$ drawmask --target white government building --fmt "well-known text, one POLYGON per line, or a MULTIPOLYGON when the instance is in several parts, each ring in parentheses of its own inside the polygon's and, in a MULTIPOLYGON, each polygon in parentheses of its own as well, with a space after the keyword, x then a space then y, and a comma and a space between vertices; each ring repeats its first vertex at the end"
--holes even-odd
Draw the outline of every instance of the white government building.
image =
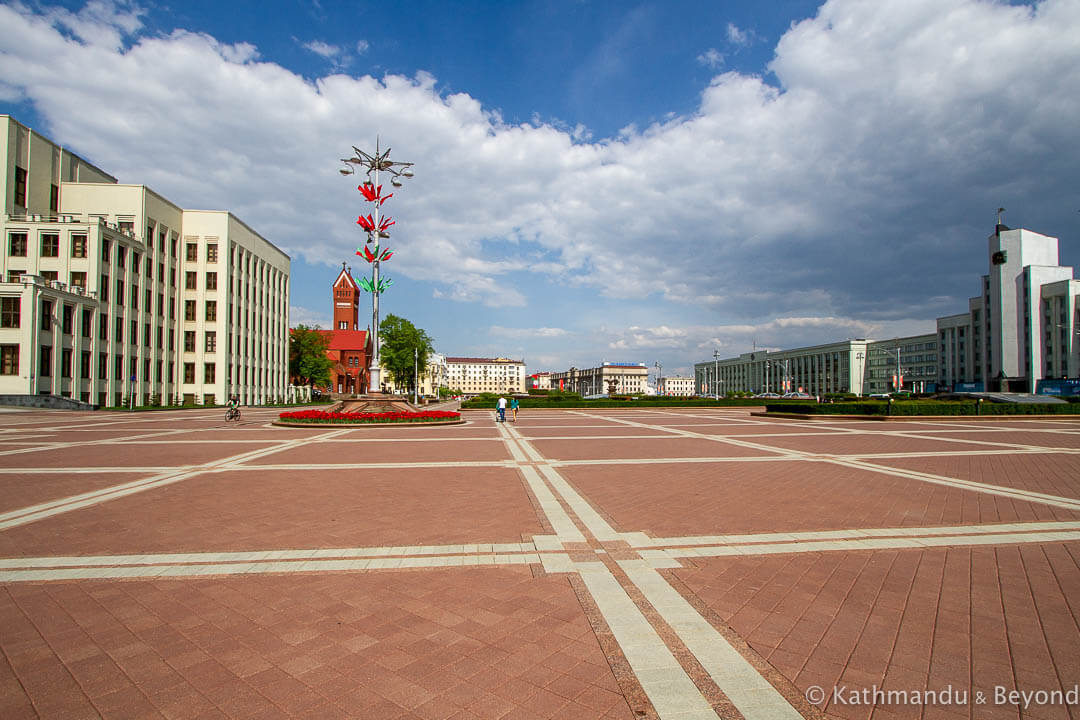
POLYGON ((613 386, 616 394, 638 394, 646 392, 648 384, 648 369, 644 362, 603 362, 600 366, 582 369, 572 367, 567 371, 549 373, 550 389, 554 389, 577 393, 583 396, 607 395, 613 386))
POLYGON ((228 211, 185 210, 143 185, 118 184, 118 180, 6 115, 0 115, 0 157, 4 158, 2 234, 3 250, 0 260, 0 396, 55 395, 102 406, 178 402, 220 404, 233 392, 249 405, 286 397, 288 382, 289 257, 228 211))
POLYGON ((1073 279, 1073 268, 1059 265, 1058 239, 1023 229, 1011 229, 999 222, 988 241, 989 273, 981 278, 980 295, 969 300, 967 313, 938 318, 936 333, 877 341, 859 339, 781 351, 760 351, 695 364, 695 381, 699 394, 738 392, 774 392, 803 391, 814 395, 835 392, 865 394, 884 393, 900 389, 926 393, 937 390, 1037 392, 1080 395, 1080 280, 1073 279))

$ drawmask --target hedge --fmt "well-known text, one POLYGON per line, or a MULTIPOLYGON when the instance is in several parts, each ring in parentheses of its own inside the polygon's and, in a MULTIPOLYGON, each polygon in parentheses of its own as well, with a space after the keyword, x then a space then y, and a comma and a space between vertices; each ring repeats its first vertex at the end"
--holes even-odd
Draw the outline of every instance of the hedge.
POLYGON ((1080 415, 1080 405, 1072 403, 1060 404, 995 403, 985 402, 965 401, 902 401, 890 403, 878 402, 808 404, 797 406, 780 403, 766 403, 766 412, 791 413, 814 415, 886 415, 899 416, 1018 415, 1080 415))
MULTIPOLYGON (((756 398, 734 398, 717 400, 706 398, 684 398, 666 397, 654 400, 633 399, 629 400, 600 399, 594 400, 586 400, 578 398, 562 398, 558 396, 551 396, 544 398, 519 398, 520 409, 564 408, 571 409, 606 408, 705 407, 760 407, 766 403, 766 399, 756 398)), ((462 402, 462 410, 476 409, 493 410, 496 404, 490 400, 479 398, 462 402)), ((782 406, 793 405, 804 405, 815 401, 790 400, 775 403, 782 406)))

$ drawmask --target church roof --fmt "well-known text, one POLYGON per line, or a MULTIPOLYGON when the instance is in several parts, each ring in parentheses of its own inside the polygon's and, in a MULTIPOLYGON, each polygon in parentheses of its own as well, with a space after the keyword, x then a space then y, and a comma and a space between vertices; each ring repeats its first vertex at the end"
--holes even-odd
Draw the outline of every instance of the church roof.
POLYGON ((348 270, 343 263, 343 267, 339 273, 332 286, 336 288, 343 284, 345 284, 352 289, 357 290, 360 289, 348 270))
POLYGON ((330 339, 328 349, 337 351, 346 350, 365 350, 367 343, 367 331, 339 330, 315 330, 320 334, 330 339))

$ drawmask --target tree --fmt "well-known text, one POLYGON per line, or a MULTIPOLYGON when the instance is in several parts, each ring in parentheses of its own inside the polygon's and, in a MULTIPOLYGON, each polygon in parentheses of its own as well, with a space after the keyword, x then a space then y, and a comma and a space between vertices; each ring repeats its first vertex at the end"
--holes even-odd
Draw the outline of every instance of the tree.
POLYGON ((411 389, 414 384, 414 350, 419 352, 416 362, 416 371, 421 375, 426 371, 428 356, 433 350, 432 340, 425 331, 414 326, 410 321, 389 313, 380 324, 379 334, 381 342, 380 347, 380 357, 381 363, 397 386, 407 386, 411 389))
POLYGON ((300 384, 326 387, 330 385, 330 370, 333 362, 326 356, 330 340, 306 325, 299 325, 290 331, 289 360, 289 372, 294 381, 300 384))

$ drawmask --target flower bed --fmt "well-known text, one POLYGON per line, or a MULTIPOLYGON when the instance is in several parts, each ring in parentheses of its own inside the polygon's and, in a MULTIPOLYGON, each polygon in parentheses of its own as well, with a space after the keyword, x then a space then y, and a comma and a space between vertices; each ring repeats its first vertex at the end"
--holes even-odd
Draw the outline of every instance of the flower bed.
POLYGON ((288 424, 299 423, 322 424, 353 424, 448 423, 460 421, 460 414, 456 412, 440 411, 365 413, 361 412, 346 413, 315 410, 306 410, 302 411, 281 413, 278 419, 288 424))

